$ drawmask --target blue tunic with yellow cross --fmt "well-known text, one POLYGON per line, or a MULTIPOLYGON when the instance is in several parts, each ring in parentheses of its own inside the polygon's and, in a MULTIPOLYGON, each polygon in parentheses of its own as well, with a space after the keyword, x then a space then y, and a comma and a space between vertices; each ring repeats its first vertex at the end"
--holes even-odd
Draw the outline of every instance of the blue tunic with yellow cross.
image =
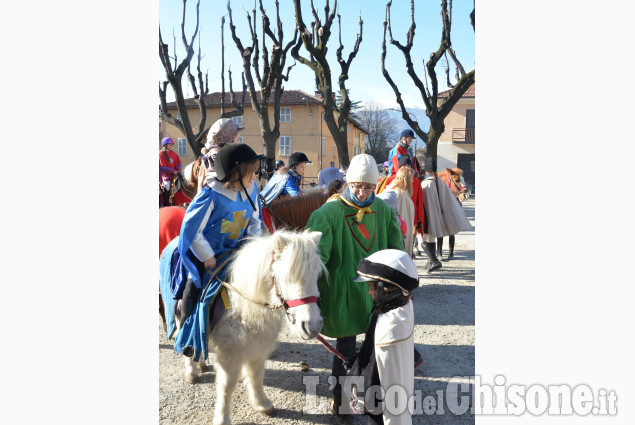
MULTIPOLYGON (((221 263, 220 259, 230 250, 236 250, 245 236, 257 236, 261 234, 262 215, 259 206, 257 185, 253 184, 250 193, 251 203, 243 191, 237 191, 224 188, 222 183, 215 181, 209 186, 205 186, 192 201, 185 215, 181 229, 178 246, 184 266, 192 277, 194 283, 199 289, 205 287, 210 279, 210 273, 204 270, 202 277, 196 265, 196 259, 190 247, 202 226, 202 234, 214 252, 217 263, 221 263)), ((220 282, 224 278, 227 268, 227 264, 214 278, 205 293, 203 300, 196 303, 191 315, 182 326, 175 340, 175 349, 180 355, 187 346, 194 350, 194 360, 197 361, 201 352, 207 357, 207 329, 209 304, 214 300, 222 286, 220 282)))

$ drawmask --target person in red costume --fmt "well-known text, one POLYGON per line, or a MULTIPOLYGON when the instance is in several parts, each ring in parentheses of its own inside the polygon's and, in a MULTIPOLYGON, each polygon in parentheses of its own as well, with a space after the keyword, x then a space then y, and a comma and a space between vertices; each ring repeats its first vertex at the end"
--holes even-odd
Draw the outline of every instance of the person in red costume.
POLYGON ((390 150, 388 154, 388 170, 387 174, 390 176, 394 176, 400 167, 399 162, 403 157, 407 157, 414 171, 419 172, 418 164, 412 162, 416 154, 411 147, 412 140, 416 138, 414 132, 410 129, 406 129, 401 132, 399 143, 390 150))
POLYGON ((173 207, 165 207, 159 209, 159 257, 166 245, 179 235, 182 223, 186 210, 185 208, 175 206, 173 207))
POLYGON ((173 138, 167 137, 162 140, 162 147, 159 154, 159 167, 160 175, 164 190, 163 192, 164 200, 163 206, 169 206, 169 192, 171 187, 171 183, 175 177, 175 173, 181 171, 182 166, 181 161, 177 153, 171 150, 171 148, 174 144, 173 138))
MULTIPOLYGON (((186 209, 181 207, 174 206, 172 207, 159 208, 159 258, 167 244, 179 235, 186 209)), ((159 285, 159 312, 164 324, 164 328, 167 332, 167 326, 165 316, 164 306, 160 292, 160 283, 159 285)))

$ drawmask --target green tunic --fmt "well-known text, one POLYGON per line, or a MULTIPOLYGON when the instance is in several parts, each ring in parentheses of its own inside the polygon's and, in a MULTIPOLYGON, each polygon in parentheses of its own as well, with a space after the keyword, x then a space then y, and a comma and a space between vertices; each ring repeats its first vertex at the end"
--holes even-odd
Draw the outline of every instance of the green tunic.
POLYGON ((361 334, 366 332, 370 323, 369 313, 374 302, 368 292, 368 284, 353 282, 359 261, 373 253, 386 248, 404 249, 403 240, 396 213, 382 199, 376 198, 370 206, 372 213, 365 212, 360 224, 356 219, 357 209, 346 205, 339 199, 329 201, 312 213, 306 226, 313 231, 323 232, 318 247, 323 261, 327 268, 330 276, 328 280, 323 275, 319 281, 320 298, 320 310, 324 321, 321 334, 334 338, 361 334))

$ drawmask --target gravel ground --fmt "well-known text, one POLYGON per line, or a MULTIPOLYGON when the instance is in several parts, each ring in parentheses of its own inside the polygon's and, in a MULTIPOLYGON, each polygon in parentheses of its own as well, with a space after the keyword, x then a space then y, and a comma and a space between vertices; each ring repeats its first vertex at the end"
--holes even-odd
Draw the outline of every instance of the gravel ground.
MULTIPOLYGON (((413 416, 413 424, 434 424, 453 425, 474 424, 474 416, 468 412, 458 415, 450 412, 447 403, 446 386, 453 376, 474 376, 474 300, 474 230, 456 235, 455 258, 444 262, 441 269, 431 274, 425 272, 426 260, 420 255, 415 259, 421 278, 421 285, 413 293, 415 312, 415 345, 424 358, 424 364, 415 370, 415 391, 421 390, 421 399, 440 401, 442 394, 443 405, 440 409, 424 411, 413 416)), ((253 412, 247 401, 247 395, 243 383, 239 384, 234 394, 231 416, 233 424, 336 424, 328 409, 330 399, 328 381, 333 356, 316 340, 305 342, 285 328, 280 335, 278 347, 266 364, 264 383, 266 392, 277 410, 272 418, 253 412), (309 376, 318 377, 317 399, 307 396, 303 378, 309 376), (303 413, 304 406, 309 406, 310 413, 303 413), (301 370, 306 363, 308 371, 301 370)), ((185 383, 183 361, 174 351, 159 320, 159 416, 161 425, 212 424, 215 399, 215 374, 212 367, 210 371, 202 374, 198 384, 192 385, 185 383)), ((471 222, 475 226, 475 200, 471 199, 462 206, 471 222)), ((366 417, 357 417, 357 424, 366 424, 366 417)), ((469 384, 469 378, 461 378, 454 381, 469 384)), ((214 353, 209 356, 208 364, 214 365, 214 353)), ((448 241, 445 237, 443 252, 447 253, 448 241)), ((362 335, 357 340, 361 345, 362 335)))

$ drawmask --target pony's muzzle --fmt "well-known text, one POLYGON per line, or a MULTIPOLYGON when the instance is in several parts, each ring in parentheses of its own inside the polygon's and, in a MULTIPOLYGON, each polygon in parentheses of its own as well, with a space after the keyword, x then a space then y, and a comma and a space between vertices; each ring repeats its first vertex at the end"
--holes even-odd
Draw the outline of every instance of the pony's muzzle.
POLYGON ((310 321, 306 321, 302 322, 301 326, 302 330, 302 337, 305 339, 312 339, 316 337, 320 332, 322 328, 323 322, 321 316, 314 324, 310 321))

